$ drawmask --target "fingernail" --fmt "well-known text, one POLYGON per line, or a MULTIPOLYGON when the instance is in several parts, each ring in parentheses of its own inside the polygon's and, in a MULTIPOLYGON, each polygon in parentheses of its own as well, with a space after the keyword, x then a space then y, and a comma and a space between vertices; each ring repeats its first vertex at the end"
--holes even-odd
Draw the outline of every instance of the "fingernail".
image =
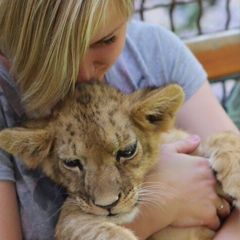
POLYGON ((189 141, 190 140, 193 142, 199 142, 200 141, 200 137, 197 135, 193 135, 189 137, 189 141))

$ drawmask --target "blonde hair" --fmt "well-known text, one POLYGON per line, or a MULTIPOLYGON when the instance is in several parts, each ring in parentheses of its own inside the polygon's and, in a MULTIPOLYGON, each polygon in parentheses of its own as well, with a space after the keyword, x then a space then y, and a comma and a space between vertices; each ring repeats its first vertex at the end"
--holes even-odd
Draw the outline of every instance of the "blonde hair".
POLYGON ((92 39, 97 32, 101 23, 103 23, 107 14, 107 7, 109 3, 114 1, 114 7, 117 12, 128 18, 133 14, 134 0, 16 0, 0 0, 0 50, 2 54, 8 58, 11 63, 11 73, 17 80, 22 93, 22 98, 28 112, 35 111, 44 111, 50 107, 50 105, 62 99, 70 90, 74 90, 75 83, 77 78, 80 64, 89 46, 92 39))

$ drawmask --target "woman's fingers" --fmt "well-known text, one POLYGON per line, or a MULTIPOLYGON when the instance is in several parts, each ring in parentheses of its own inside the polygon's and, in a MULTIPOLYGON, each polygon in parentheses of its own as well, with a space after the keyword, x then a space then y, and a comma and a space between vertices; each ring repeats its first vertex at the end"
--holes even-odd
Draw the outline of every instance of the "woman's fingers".
POLYGON ((196 135, 193 135, 188 138, 179 140, 170 144, 169 146, 172 148, 178 153, 188 154, 193 152, 199 147, 200 141, 200 137, 196 135))
POLYGON ((214 217, 208 219, 212 219, 211 220, 207 225, 209 228, 215 231, 218 230, 221 224, 221 220, 225 219, 229 214, 230 212, 230 206, 228 202, 224 199, 220 197, 219 197, 217 201, 216 208, 216 213, 214 217))
POLYGON ((230 205, 225 199, 221 198, 220 199, 220 203, 218 204, 219 208, 218 206, 216 210, 217 212, 217 216, 218 214, 219 218, 223 219, 227 217, 229 215, 230 211, 230 205))

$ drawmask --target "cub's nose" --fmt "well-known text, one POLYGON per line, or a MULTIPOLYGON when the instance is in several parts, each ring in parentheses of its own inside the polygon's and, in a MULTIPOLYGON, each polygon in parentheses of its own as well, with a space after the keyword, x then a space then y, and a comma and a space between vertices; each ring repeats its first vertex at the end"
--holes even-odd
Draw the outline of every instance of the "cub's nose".
POLYGON ((117 205, 120 199, 121 195, 120 193, 118 196, 114 198, 114 201, 112 197, 111 202, 109 200, 111 199, 108 199, 108 201, 104 201, 104 199, 100 199, 97 201, 95 201, 95 205, 104 209, 107 209, 108 210, 112 208, 117 205))

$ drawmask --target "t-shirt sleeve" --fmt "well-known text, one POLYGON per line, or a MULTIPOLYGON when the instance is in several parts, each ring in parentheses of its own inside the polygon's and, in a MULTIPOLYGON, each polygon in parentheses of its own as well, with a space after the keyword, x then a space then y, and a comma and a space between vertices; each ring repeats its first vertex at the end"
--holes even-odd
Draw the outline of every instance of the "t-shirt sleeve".
MULTIPOLYGON (((19 107, 20 103, 18 95, 14 87, 15 85, 5 67, 0 63, 0 131, 8 127, 13 127, 16 123, 17 115, 13 110, 12 105, 16 110, 17 108, 17 113, 21 111, 21 107, 19 107), (15 104, 18 103, 18 105, 15 104)), ((0 147, 0 180, 16 181, 15 180, 15 168, 13 156, 2 149, 0 147)))
MULTIPOLYGON (((15 180, 14 172, 13 168, 14 169, 12 161, 12 155, 9 154, 2 149, 0 147, 0 180, 16 181, 15 180)), ((0 131, 6 128, 7 123, 6 116, 6 103, 4 100, 4 99, 3 95, 0 94, 0 131)))
POLYGON ((15 183, 15 178, 14 174, 12 161, 9 159, 12 157, 1 149, 0 150, 0 182, 1 180, 10 181, 14 181, 15 183))

